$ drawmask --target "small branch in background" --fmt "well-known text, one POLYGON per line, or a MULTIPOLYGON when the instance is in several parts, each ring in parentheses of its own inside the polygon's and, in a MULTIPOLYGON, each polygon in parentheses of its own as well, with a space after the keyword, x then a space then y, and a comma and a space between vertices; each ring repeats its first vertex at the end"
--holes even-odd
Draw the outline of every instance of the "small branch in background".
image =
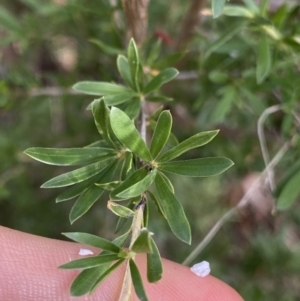
POLYGON ((183 24, 176 45, 176 49, 180 50, 185 48, 192 37, 196 26, 199 24, 200 20, 200 15, 199 13, 206 3, 206 0, 192 0, 188 11, 182 24, 183 24))
POLYGON ((250 188, 236 206, 223 215, 219 220, 208 233, 204 238, 187 258, 183 262, 184 266, 190 264, 200 253, 208 244, 218 232, 225 223, 240 209, 248 205, 251 196, 255 191, 255 190, 260 184, 267 176, 270 171, 274 169, 276 165, 277 165, 288 150, 294 139, 292 136, 292 139, 284 144, 277 153, 270 163, 266 167, 258 179, 254 182, 250 188))
POLYGON ((58 87, 44 87, 46 88, 41 88, 31 89, 28 94, 28 96, 32 97, 43 96, 50 96, 57 97, 68 94, 74 95, 79 94, 84 94, 71 89, 65 89, 58 87))
MULTIPOLYGON (((269 166, 268 165, 270 161, 269 153, 267 148, 265 136, 264 131, 264 124, 268 116, 282 109, 282 105, 275 105, 266 109, 261 115, 258 120, 257 127, 257 131, 260 145, 264 161, 265 166, 269 166)), ((276 184, 275 186, 274 174, 273 170, 270 169, 267 173, 267 177, 268 183, 272 192, 274 191, 276 184)))
POLYGON ((147 35, 148 21, 148 14, 147 10, 148 8, 149 0, 122 0, 122 4, 126 19, 128 27, 128 38, 133 37, 137 45, 141 46, 145 39, 147 35))

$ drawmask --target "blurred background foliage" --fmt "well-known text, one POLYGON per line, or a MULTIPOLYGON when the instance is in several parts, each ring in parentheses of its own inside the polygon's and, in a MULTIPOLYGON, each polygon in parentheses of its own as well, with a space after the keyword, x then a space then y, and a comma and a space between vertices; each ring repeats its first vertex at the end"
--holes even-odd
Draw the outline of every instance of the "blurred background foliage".
MULTIPOLYGON (((150 223, 163 256, 179 262, 183 261, 225 212, 236 205, 265 167, 257 133, 257 121, 266 109, 275 106, 278 110, 267 118, 264 127, 267 146, 271 159, 284 143, 293 139, 288 151, 275 169, 275 182, 278 187, 273 194, 268 191, 268 185, 258 188, 248 204, 232 218, 197 257, 195 261, 208 260, 212 267, 212 273, 234 287, 248 301, 270 300, 299 301, 300 265, 300 205, 297 200, 300 188, 299 161, 300 34, 300 4, 296 1, 262 1, 256 4, 250 0, 234 1, 234 6, 225 8, 223 16, 215 20, 211 17, 210 3, 202 1, 193 26, 193 34, 189 36, 186 25, 190 4, 198 2, 173 0, 172 3, 152 0, 149 5, 149 20, 148 37, 142 48, 150 74, 156 74, 160 69, 174 65, 181 73, 177 79, 164 88, 164 93, 176 100, 165 107, 172 111, 174 122, 174 133, 182 140, 201 130, 221 128, 220 134, 208 145, 190 153, 190 158, 198 156, 227 156, 235 162, 235 166, 221 176, 199 180, 174 177, 175 189, 184 206, 191 224, 193 236, 192 248, 175 239, 154 207, 149 206, 153 217, 150 223), (281 199, 281 210, 273 213, 274 199, 281 199)), ((82 147, 98 139, 91 112, 85 109, 93 98, 77 94, 69 88, 78 80, 120 81, 115 64, 116 56, 126 45, 126 27, 120 1, 91 0, 84 4, 78 0, 2 0, 0 8, 0 225, 43 236, 62 239, 61 231, 89 231, 108 238, 114 238, 115 217, 106 210, 107 195, 84 217, 71 226, 67 218, 72 201, 55 204, 56 191, 38 188, 48 179, 62 173, 62 168, 56 168, 35 162, 22 153, 27 147, 82 147)))

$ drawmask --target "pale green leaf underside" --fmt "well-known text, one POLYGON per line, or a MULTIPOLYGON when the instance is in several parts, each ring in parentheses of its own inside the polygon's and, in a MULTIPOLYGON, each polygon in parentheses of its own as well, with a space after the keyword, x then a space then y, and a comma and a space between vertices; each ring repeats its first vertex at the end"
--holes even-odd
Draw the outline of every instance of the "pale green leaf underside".
POLYGON ((71 232, 67 233, 63 233, 63 235, 69 238, 74 241, 84 244, 90 245, 110 252, 115 253, 119 253, 121 249, 118 246, 111 242, 98 236, 86 233, 78 232, 71 232))
POLYGON ((116 215, 120 217, 127 218, 134 215, 134 211, 124 206, 123 206, 111 201, 108 201, 107 208, 113 212, 116 215))
POLYGON ((99 162, 95 163, 89 165, 66 173, 56 177, 48 181, 41 186, 43 188, 52 188, 68 186, 74 184, 81 182, 99 173, 107 166, 111 163, 112 159, 113 158, 109 158, 99 162))
POLYGON ((159 197, 158 201, 160 202, 164 212, 167 220, 172 231, 180 240, 189 244, 191 243, 191 232, 189 223, 184 212, 183 208, 181 204, 170 189, 165 179, 166 178, 162 173, 158 173, 155 180, 156 187, 159 197))
POLYGON ((155 243, 151 237, 150 236, 151 247, 153 252, 151 253, 147 253, 147 278, 150 283, 153 283, 159 281, 162 277, 163 272, 163 268, 161 259, 159 251, 155 243))
POLYGON ((114 132, 118 139, 129 149, 135 154, 143 160, 147 162, 151 161, 151 155, 145 143, 134 125, 132 121, 124 112, 117 108, 113 107, 111 110, 111 125, 114 132))
POLYGON ((233 165, 232 161, 226 158, 220 158, 216 157, 214 158, 204 158, 188 160, 178 161, 172 161, 160 164, 159 169, 163 171, 185 176, 196 177, 205 177, 217 175, 223 172, 233 165))
POLYGON ((96 267, 116 260, 119 259, 118 255, 116 254, 110 254, 106 255, 102 255, 75 260, 59 266, 59 268, 64 269, 84 269, 96 267))
POLYGON ((133 96, 136 94, 131 90, 124 86, 111 83, 104 82, 88 81, 84 81, 82 82, 76 83, 73 87, 74 90, 90 95, 101 96, 105 96, 126 95, 130 94, 133 96))
POLYGON ((151 80, 145 88, 143 92, 145 95, 150 93, 158 89, 164 84, 170 81, 178 75, 180 73, 174 68, 167 68, 159 73, 158 75, 151 80))
POLYGON ((121 76, 126 83, 131 87, 133 87, 130 70, 127 58, 121 55, 119 55, 117 59, 117 64, 118 70, 121 76))
POLYGON ((150 152, 153 158, 155 159, 163 149, 169 138, 172 126, 172 117, 169 111, 163 111, 160 115, 156 125, 150 146, 150 152))
POLYGON ((36 147, 27 149, 24 153, 36 160, 47 164, 63 166, 85 164, 90 163, 114 155, 114 149, 96 147, 90 148, 68 148, 64 149, 58 148, 42 148, 36 147))
POLYGON ((140 63, 139 59, 139 55, 137 47, 134 41, 134 39, 131 39, 129 43, 127 54, 128 56, 128 62, 131 78, 131 80, 136 91, 139 91, 138 75, 139 67, 139 63, 140 63))
POLYGON ((151 253, 153 252, 151 243, 150 238, 151 238, 150 235, 149 231, 146 229, 142 229, 139 235, 135 241, 131 248, 131 251, 137 253, 151 253))
POLYGON ((212 6, 213 18, 216 18, 220 16, 222 12, 226 2, 226 0, 212 0, 212 6))
POLYGON ((214 130, 214 131, 201 132, 185 140, 169 150, 161 156, 158 160, 160 162, 164 162, 169 161, 192 149, 202 146, 208 143, 217 135, 219 131, 218 130, 214 130))

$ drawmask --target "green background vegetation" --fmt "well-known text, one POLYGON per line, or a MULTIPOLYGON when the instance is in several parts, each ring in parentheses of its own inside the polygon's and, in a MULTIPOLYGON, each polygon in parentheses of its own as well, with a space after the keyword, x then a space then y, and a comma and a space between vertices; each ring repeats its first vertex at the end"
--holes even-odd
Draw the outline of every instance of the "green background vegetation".
MULTIPOLYGON (((149 35, 142 50, 148 54, 161 36, 167 36, 162 42, 159 58, 182 52, 181 61, 160 62, 161 66, 174 66, 182 73, 179 77, 164 87, 164 94, 176 99, 165 107, 171 110, 174 121, 173 129, 180 141, 200 131, 221 129, 219 135, 205 147, 189 152, 190 158, 212 156, 224 156, 232 159, 236 165, 220 176, 204 179, 193 179, 174 176, 173 180, 178 199, 182 201, 192 228, 193 242, 191 247, 177 240, 154 208, 150 206, 153 216, 149 228, 154 234, 162 256, 180 263, 202 239, 220 217, 240 200, 248 179, 265 169, 256 129, 258 118, 267 107, 281 104, 282 110, 270 116, 265 124, 266 141, 272 158, 283 144, 295 136, 294 142, 275 170, 275 179, 277 184, 299 160, 299 143, 296 136, 300 125, 294 119, 299 114, 300 60, 300 6, 287 1, 280 5, 272 1, 263 1, 258 10, 248 0, 248 10, 254 14, 254 18, 222 16, 217 19, 203 13, 186 51, 176 45, 188 7, 188 1, 165 2, 152 0, 149 7, 149 35), (265 30, 266 26, 276 30, 275 35, 265 30)), ((61 232, 91 232, 110 239, 114 238, 115 216, 106 209, 107 195, 83 218, 70 225, 68 215, 73 201, 55 204, 55 199, 61 190, 40 189, 40 185, 49 179, 64 172, 67 168, 46 166, 27 157, 22 151, 33 146, 48 147, 82 147, 98 139, 91 112, 84 110, 94 97, 74 94, 69 88, 79 80, 120 81, 116 66, 114 49, 124 49, 126 32, 120 7, 111 8, 108 1, 92 0, 83 6, 82 1, 50 1, 24 0, 12 1, 4 0, 0 9, 0 225, 43 236, 62 239, 61 232), (115 17, 120 18, 121 26, 116 25, 115 17), (98 40, 98 46, 88 40, 98 40)), ((271 215, 270 195, 259 199, 259 206, 252 205, 245 208, 227 223, 197 258, 195 262, 206 260, 211 263, 212 273, 234 287, 247 300, 277 300, 290 301, 299 300, 300 264, 300 205, 288 190, 285 203, 291 203, 288 209, 271 215)), ((153 63, 151 69, 160 69, 160 65, 153 63)))

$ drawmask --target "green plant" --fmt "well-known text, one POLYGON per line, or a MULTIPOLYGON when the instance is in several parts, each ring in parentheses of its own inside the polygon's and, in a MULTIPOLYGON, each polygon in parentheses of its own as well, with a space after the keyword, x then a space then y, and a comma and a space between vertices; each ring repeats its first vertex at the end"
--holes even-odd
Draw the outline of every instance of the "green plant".
POLYGON ((134 260, 136 254, 147 253, 147 277, 149 282, 157 282, 162 276, 162 266, 158 249, 147 226, 149 218, 148 202, 153 201, 175 236, 186 243, 191 244, 191 234, 190 227, 181 204, 176 198, 173 186, 166 174, 170 173, 192 177, 205 177, 220 174, 232 165, 232 161, 226 158, 200 158, 188 160, 173 160, 188 151, 208 143, 218 134, 217 130, 199 133, 179 143, 171 132, 172 124, 172 117, 169 111, 160 108, 151 115, 147 116, 146 101, 162 101, 166 99, 159 91, 160 87, 174 78, 178 73, 177 69, 167 68, 154 77, 145 74, 140 55, 134 41, 131 39, 127 51, 127 58, 120 54, 117 59, 117 66, 125 85, 103 82, 80 82, 74 85, 74 89, 89 95, 102 97, 93 101, 90 106, 101 139, 83 148, 56 149, 46 148, 29 148, 24 152, 31 157, 46 164, 62 166, 86 165, 56 177, 43 184, 42 188, 53 188, 73 186, 57 197, 57 203, 78 197, 70 212, 70 223, 74 222, 88 211, 106 190, 110 193, 107 208, 120 218, 115 231, 121 234, 111 242, 103 238, 84 233, 64 233, 67 237, 75 241, 97 247, 103 250, 98 256, 80 259, 64 264, 59 268, 70 269, 84 269, 71 284, 71 295, 78 296, 93 292, 104 279, 124 262, 126 262, 126 270, 120 300, 127 300, 132 281, 136 293, 141 300, 147 300, 139 272, 134 260), (148 123, 154 127, 151 139, 147 139, 147 131, 146 127, 148 123), (155 190, 149 187, 154 183, 155 190), (135 123, 140 126, 137 130, 135 123), (150 140, 150 147, 146 146, 150 140), (125 243, 129 239, 129 246, 125 243))

